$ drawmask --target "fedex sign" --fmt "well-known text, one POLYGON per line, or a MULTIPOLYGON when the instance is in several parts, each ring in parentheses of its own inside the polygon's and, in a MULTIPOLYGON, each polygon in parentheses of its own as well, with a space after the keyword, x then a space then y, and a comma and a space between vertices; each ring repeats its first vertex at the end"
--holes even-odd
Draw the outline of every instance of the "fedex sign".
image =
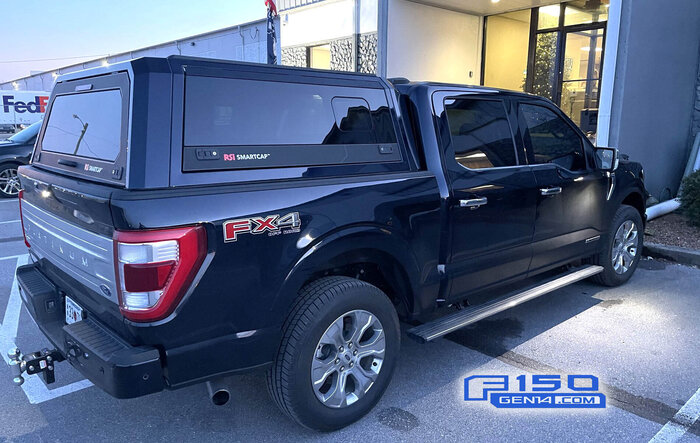
POLYGON ((0 91, 0 124, 10 125, 31 124, 36 122, 43 118, 48 106, 50 93, 42 91, 0 91))
POLYGON ((47 96, 41 96, 37 95, 33 97, 33 101, 26 102, 21 100, 17 100, 14 95, 2 95, 2 107, 4 113, 9 113, 12 109, 16 113, 23 113, 27 112, 32 113, 45 113, 46 107, 49 97, 47 96))

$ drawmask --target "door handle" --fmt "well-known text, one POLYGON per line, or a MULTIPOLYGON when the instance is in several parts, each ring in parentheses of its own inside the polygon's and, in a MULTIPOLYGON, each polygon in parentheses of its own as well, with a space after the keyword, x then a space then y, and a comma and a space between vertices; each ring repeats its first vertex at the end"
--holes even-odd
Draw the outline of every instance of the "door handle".
POLYGON ((541 195, 546 196, 554 195, 559 194, 562 192, 562 188, 557 186, 557 187, 540 188, 541 193, 541 195))
POLYGON ((460 207, 468 207, 472 209, 473 210, 479 208, 479 207, 487 204, 489 200, 485 197, 479 197, 481 198, 477 198, 460 200, 460 207))

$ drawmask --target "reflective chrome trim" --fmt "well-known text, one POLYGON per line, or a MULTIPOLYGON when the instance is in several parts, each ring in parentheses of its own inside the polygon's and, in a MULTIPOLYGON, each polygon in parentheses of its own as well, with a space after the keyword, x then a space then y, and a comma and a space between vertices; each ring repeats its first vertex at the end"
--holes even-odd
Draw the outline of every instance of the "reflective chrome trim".
POLYGON ((22 208, 23 223, 32 254, 39 259, 45 258, 73 278, 90 289, 113 302, 118 304, 115 274, 113 259, 113 239, 96 234, 66 221, 49 213, 26 201, 22 201, 22 208))
POLYGON ((610 200, 613 194, 615 187, 615 180, 616 182, 615 174, 613 171, 612 173, 608 173, 608 176, 610 180, 610 184, 608 192, 606 198, 606 200, 610 200))
POLYGON ((468 207, 472 209, 476 209, 488 203, 488 201, 487 197, 479 197, 481 198, 466 199, 460 200, 460 207, 468 207))
POLYGON ((585 242, 586 244, 594 242, 599 240, 601 236, 599 235, 592 237, 585 240, 585 242))
POLYGON ((559 194, 562 192, 562 188, 558 186, 554 187, 542 188, 540 189, 541 195, 546 196, 559 194))

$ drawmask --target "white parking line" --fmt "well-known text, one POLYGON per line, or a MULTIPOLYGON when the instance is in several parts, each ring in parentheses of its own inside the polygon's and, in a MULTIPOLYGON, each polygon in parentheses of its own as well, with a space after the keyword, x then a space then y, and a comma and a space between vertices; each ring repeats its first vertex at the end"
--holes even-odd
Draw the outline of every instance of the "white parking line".
POLYGON ((19 223, 21 221, 19 220, 10 220, 8 221, 4 221, 0 222, 0 225, 5 224, 15 223, 19 223))
POLYGON ((3 203, 17 203, 17 200, 0 200, 0 204, 3 203))
POLYGON ((678 441, 693 425, 700 417, 700 388, 673 417, 673 421, 669 421, 650 441, 650 443, 657 443, 661 442, 668 443, 678 441))
MULTIPOLYGON (((15 276, 11 289, 10 295, 7 306, 0 329, 0 351, 2 351, 3 360, 9 364, 9 358, 7 355, 7 351, 16 347, 15 340, 18 331, 22 302, 19 293, 19 289, 16 277, 15 276)), ((31 404, 37 404, 75 392, 84 389, 93 385, 89 380, 82 380, 62 387, 50 390, 37 376, 26 376, 22 388, 31 404)), ((16 268, 28 262, 28 255, 24 254, 16 257, 17 261, 16 268)))
POLYGON ((22 257, 28 257, 28 254, 22 254, 20 255, 16 255, 10 256, 0 257, 0 261, 5 260, 13 260, 18 259, 22 257))

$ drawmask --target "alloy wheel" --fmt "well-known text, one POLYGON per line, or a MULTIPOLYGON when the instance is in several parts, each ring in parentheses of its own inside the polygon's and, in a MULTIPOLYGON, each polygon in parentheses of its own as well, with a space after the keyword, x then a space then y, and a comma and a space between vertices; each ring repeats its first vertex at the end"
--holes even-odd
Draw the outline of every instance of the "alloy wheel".
POLYGON ((8 168, 0 171, 0 191, 7 195, 11 196, 15 196, 19 194, 20 188, 20 183, 16 168, 8 168))
POLYGON ((614 270, 618 274, 623 274, 627 272, 632 265, 638 252, 638 245, 639 241, 637 225, 632 221, 628 220, 620 225, 615 235, 612 250, 612 262, 614 270))
POLYGON ((354 403, 363 397, 374 384, 381 370, 385 354, 385 334, 381 323, 376 316, 366 310, 352 310, 338 317, 327 329, 322 336, 316 348, 311 367, 311 381, 316 397, 325 405, 332 408, 344 408, 354 403))

